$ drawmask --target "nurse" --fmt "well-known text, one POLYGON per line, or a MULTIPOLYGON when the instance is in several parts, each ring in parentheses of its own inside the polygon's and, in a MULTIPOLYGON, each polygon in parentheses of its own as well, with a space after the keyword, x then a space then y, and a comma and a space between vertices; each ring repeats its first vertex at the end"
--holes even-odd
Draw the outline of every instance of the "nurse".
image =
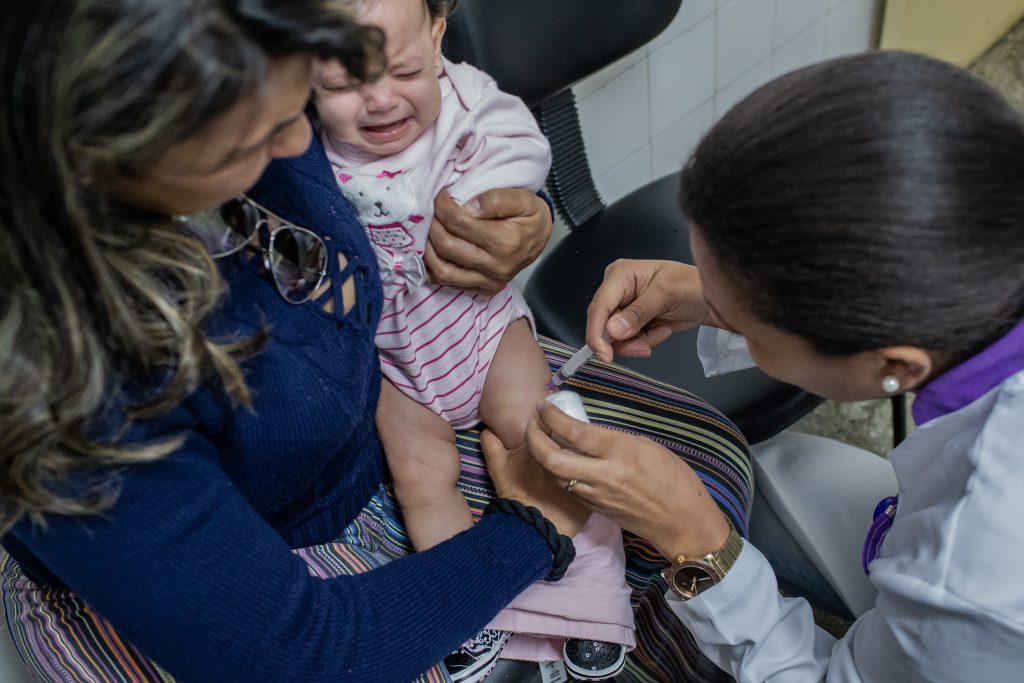
MULTIPOLYGON (((601 357, 647 355, 673 331, 707 322, 700 343, 705 366, 737 367, 752 359, 769 375, 830 399, 865 401, 913 390, 916 431, 890 455, 900 489, 880 506, 864 547, 864 565, 878 591, 877 601, 839 641, 815 627, 806 601, 780 597, 772 570, 757 548, 739 539, 689 468, 651 441, 576 422, 552 408, 544 408, 527 441, 534 457, 586 505, 652 541, 668 561, 669 603, 709 658, 740 681, 947 681, 1019 679, 1024 648, 1024 525, 1024 466, 1020 444, 1024 401, 1024 121, 996 92, 962 70, 921 56, 876 52, 817 64, 771 82, 734 107, 706 136, 683 170, 681 202, 690 224, 695 267, 664 261, 618 262, 610 268, 590 307, 587 340, 601 357)), ((489 460, 493 471, 506 461, 497 450, 489 460)))

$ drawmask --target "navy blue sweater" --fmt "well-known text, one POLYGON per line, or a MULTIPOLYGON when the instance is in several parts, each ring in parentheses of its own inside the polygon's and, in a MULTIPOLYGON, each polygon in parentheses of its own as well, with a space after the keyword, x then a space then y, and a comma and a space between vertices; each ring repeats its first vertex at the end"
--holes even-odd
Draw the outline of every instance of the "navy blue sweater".
POLYGON ((370 246, 357 220, 336 187, 322 149, 316 141, 303 158, 274 162, 252 195, 291 222, 318 231, 350 264, 333 278, 335 285, 353 274, 358 287, 357 305, 346 314, 326 314, 319 301, 297 306, 286 303, 251 259, 228 258, 222 270, 230 292, 208 329, 217 336, 250 335, 265 326, 271 335, 263 352, 242 364, 254 397, 252 407, 232 408, 216 390, 200 389, 169 414, 132 426, 128 442, 183 435, 183 446, 157 462, 132 466, 120 473, 120 495, 115 505, 100 517, 51 518, 45 531, 23 522, 2 539, 4 546, 36 580, 75 591, 129 640, 181 681, 348 681, 396 683, 412 679, 477 631, 521 590, 544 575, 552 559, 541 536, 525 523, 504 514, 491 515, 448 542, 359 576, 323 580, 311 577, 304 563, 289 549, 333 540, 357 514, 383 480, 383 455, 373 421, 381 377, 373 343, 382 295, 370 246))

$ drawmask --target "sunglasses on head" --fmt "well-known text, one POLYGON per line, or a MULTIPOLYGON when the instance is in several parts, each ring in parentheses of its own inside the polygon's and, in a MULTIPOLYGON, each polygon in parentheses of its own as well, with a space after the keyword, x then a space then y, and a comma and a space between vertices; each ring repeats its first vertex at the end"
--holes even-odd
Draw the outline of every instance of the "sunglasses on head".
POLYGON ((238 252, 253 243, 253 237, 258 234, 258 244, 254 244, 262 253, 264 266, 271 275, 279 293, 289 303, 300 304, 310 300, 325 278, 327 269, 327 249, 323 240, 313 232, 285 221, 244 195, 226 202, 216 209, 178 219, 190 233, 200 240, 213 258, 221 258, 238 252))

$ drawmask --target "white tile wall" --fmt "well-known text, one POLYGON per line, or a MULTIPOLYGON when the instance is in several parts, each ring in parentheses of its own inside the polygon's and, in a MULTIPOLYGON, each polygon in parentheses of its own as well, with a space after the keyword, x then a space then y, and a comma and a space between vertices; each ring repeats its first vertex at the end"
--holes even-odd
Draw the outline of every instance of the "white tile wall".
POLYGON ((652 146, 649 142, 605 173, 595 178, 595 183, 603 199, 609 203, 613 202, 652 179, 651 171, 652 167, 651 154, 652 146))
POLYGON ((825 55, 826 18, 819 18, 787 42, 776 49, 772 56, 772 73, 773 77, 784 74, 823 59, 825 55))
POLYGON ((715 0, 686 0, 673 21, 662 33, 650 42, 649 47, 655 49, 687 30, 695 26, 704 19, 714 14, 716 7, 715 0))
POLYGON ((645 58, 616 77, 608 83, 580 101, 579 112, 581 127, 584 133, 591 169, 595 177, 602 175, 650 141, 650 119, 649 114, 650 100, 648 82, 648 64, 645 58), (591 146, 589 139, 600 141, 591 146))
POLYGON ((651 124, 651 134, 656 135, 681 118, 694 108, 694 103, 703 103, 715 95, 715 61, 707 58, 715 50, 715 19, 713 15, 704 18, 700 23, 651 51, 648 58, 651 124))
POLYGON ((865 43, 871 39, 875 22, 875 0, 848 0, 837 5, 829 12, 826 35, 826 57, 830 58, 861 51, 865 43))
POLYGON ((714 106, 716 120, 726 113, 731 107, 770 79, 771 71, 772 55, 767 55, 761 59, 731 82, 718 90, 715 95, 714 106))
MULTIPOLYGON (((685 0, 677 16, 664 31, 650 43, 578 84, 574 89, 578 102, 582 130, 596 184, 606 201, 612 201, 656 178, 678 170, 708 128, 733 104, 773 77, 823 59, 872 48, 883 0, 685 0)), ((556 224, 552 244, 565 234, 565 227, 556 224)))
POLYGON ((697 145, 704 131, 710 128, 715 119, 714 99, 709 99, 654 137, 652 141, 651 179, 659 178, 679 170, 697 145))
POLYGON ((777 47, 785 44, 826 13, 829 6, 821 0, 776 0, 775 11, 774 44, 777 47))
POLYGON ((772 0, 734 0, 728 4, 720 7, 716 14, 716 85, 718 89, 734 81, 771 53, 773 49, 775 4, 772 0))

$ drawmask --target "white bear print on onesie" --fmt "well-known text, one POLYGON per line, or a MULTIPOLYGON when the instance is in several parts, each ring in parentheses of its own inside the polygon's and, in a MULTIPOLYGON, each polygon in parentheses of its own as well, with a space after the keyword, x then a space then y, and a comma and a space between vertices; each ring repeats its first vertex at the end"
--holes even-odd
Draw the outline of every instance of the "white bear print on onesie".
POLYGON ((409 289, 417 287, 425 282, 425 267, 422 261, 423 249, 418 246, 415 231, 417 227, 425 221, 425 217, 416 211, 416 195, 408 173, 401 171, 383 171, 372 175, 337 171, 336 176, 343 194, 353 206, 372 243, 377 247, 378 264, 383 280, 390 285, 400 275, 409 289))
POLYGON ((372 242, 388 251, 410 248, 415 242, 411 227, 423 221, 424 217, 415 213, 416 196, 407 174, 401 171, 393 172, 383 171, 375 175, 350 174, 345 172, 338 172, 338 178, 342 192, 356 210, 360 221, 367 231, 372 242))

